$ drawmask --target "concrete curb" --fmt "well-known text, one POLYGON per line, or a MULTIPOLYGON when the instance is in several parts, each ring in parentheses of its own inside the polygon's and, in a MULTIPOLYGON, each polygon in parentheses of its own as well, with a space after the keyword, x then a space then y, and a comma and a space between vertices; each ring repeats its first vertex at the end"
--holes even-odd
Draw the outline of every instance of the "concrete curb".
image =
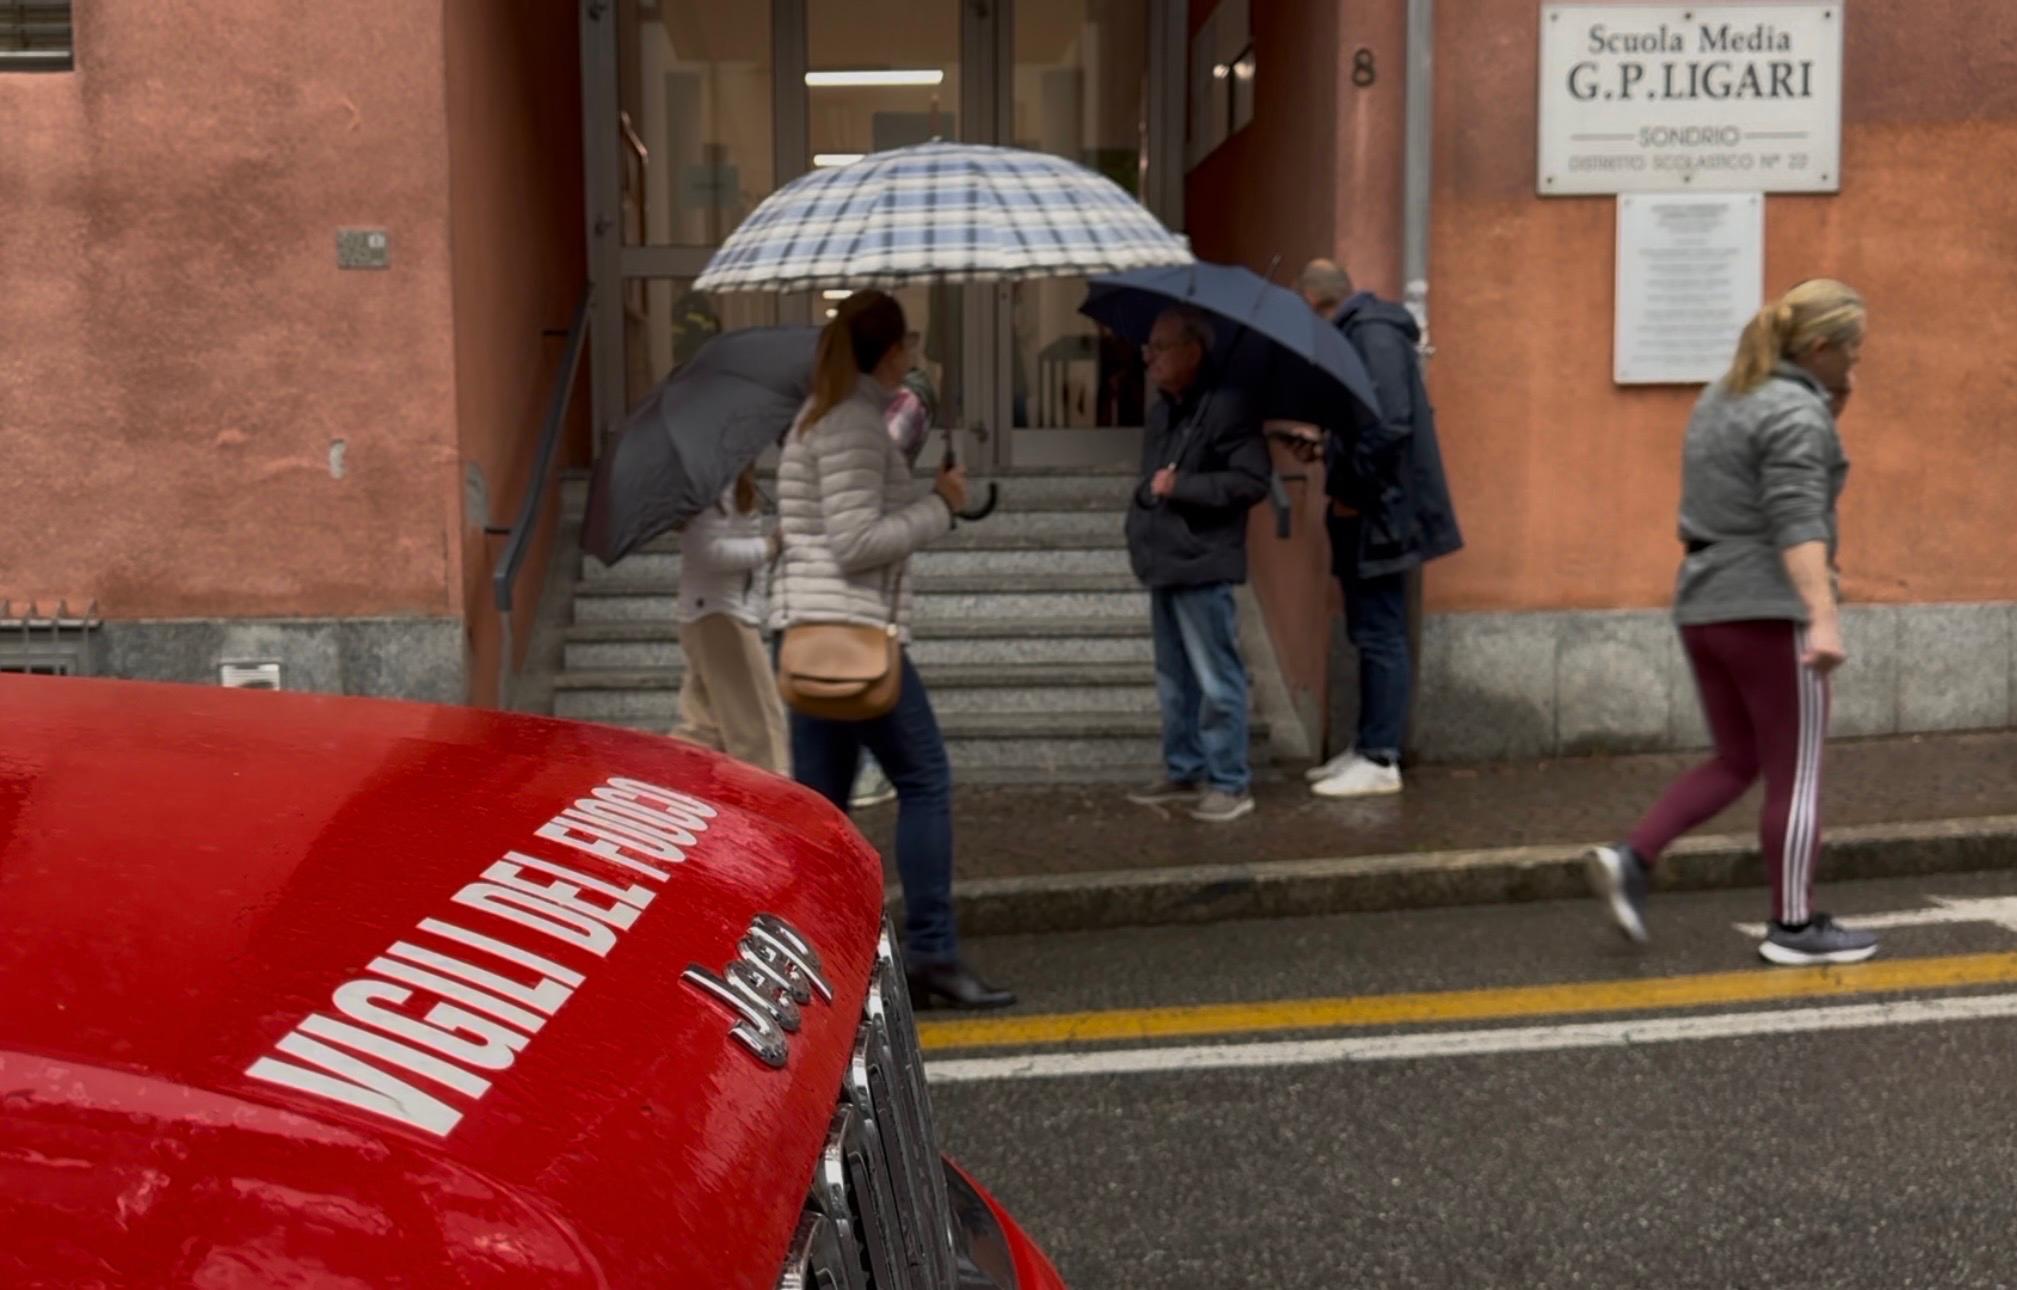
MULTIPOLYGON (((1540 847, 1339 858, 980 880, 956 884, 954 896, 959 926, 966 935, 1012 934, 1427 908, 1583 897, 1588 894, 1581 847, 1540 847)), ((1837 828, 1828 833, 1821 872, 1823 882, 2017 868, 2017 815, 1837 828)), ((1684 840, 1662 863, 1655 882, 1660 890, 1704 890, 1764 885, 1762 865, 1755 837, 1721 836, 1684 840)), ((901 927, 901 893, 892 886, 886 903, 901 927)))

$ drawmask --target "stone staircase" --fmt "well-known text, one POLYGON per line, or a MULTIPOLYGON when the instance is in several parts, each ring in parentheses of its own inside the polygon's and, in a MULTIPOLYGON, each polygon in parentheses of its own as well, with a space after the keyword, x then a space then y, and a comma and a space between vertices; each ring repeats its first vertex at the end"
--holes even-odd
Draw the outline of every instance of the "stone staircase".
MULTIPOLYGON (((1153 676, 1147 593, 1132 578, 1120 526, 1132 472, 1029 470, 1001 476, 1001 507, 985 521, 965 523, 912 561, 916 605, 911 652, 929 684, 956 773, 961 782, 1026 783, 1136 780, 1152 777, 1160 767, 1160 730, 1153 676)), ((553 715, 661 731, 674 724, 682 666, 675 617, 679 562, 676 536, 668 534, 613 567, 580 555, 570 623, 564 630, 564 666, 554 685, 553 715)), ((578 514, 586 483, 569 479, 566 506, 578 514)), ((1256 762, 1265 752, 1265 732, 1256 720, 1256 762)))

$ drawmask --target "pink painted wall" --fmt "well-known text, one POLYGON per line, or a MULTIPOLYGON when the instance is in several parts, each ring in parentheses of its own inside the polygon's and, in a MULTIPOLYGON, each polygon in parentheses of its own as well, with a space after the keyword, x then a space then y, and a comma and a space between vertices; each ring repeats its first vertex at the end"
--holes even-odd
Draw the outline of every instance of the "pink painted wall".
POLYGON ((77 6, 77 72, 0 76, 0 520, 0 594, 97 597, 107 617, 434 614, 459 612, 460 487, 455 436, 441 7, 402 0, 277 7, 262 0, 206 0, 200 7, 145 0, 98 0, 77 6), (334 254, 339 225, 382 225, 392 236, 390 272, 338 271, 334 254), (342 443, 342 471, 332 471, 332 445, 342 443))
MULTIPOLYGON (((578 22, 574 7, 543 0, 447 0, 447 106, 452 248, 456 434, 462 461, 477 468, 487 486, 490 523, 510 525, 530 484, 538 437, 566 342, 541 335, 567 327, 585 284, 578 22)), ((482 533, 483 516, 464 510, 459 527, 459 593, 466 610, 473 701, 495 702, 502 636, 490 581, 506 542, 482 533)), ((518 575, 512 638, 519 659, 529 639, 555 530, 558 467, 587 460, 587 417, 580 414, 542 504, 538 541, 518 575)), ((585 358, 575 410, 585 414, 588 402, 585 358)))

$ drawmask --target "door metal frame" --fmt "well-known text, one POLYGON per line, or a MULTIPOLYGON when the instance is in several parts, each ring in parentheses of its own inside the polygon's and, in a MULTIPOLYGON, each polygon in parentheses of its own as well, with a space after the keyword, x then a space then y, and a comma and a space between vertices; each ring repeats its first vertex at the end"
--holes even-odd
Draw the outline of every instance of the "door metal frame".
MULTIPOLYGON (((1012 375, 1008 345, 1013 339, 1009 289, 999 284, 973 284, 961 289, 964 340, 962 384, 965 395, 961 416, 966 460, 983 470, 1000 471, 1011 467, 1012 375)), ((961 41, 961 140, 997 144, 1013 129, 1013 0, 967 0, 962 6, 961 41)))
POLYGON ((621 165, 619 138, 617 7, 613 0, 579 0, 579 35, 582 70, 582 107, 586 256, 593 299, 589 347, 591 393, 592 451, 599 457, 612 426, 627 408, 624 395, 625 337, 622 290, 621 165))
POLYGON ((628 245, 619 247, 619 271, 625 279, 640 278, 695 277, 703 271, 712 253, 712 248, 697 246, 667 245, 628 245))
MULTIPOLYGON (((774 171, 778 188, 808 172, 811 167, 808 90, 805 81, 809 58, 809 32, 805 0, 772 0, 771 18, 773 41, 773 125, 774 171)), ((795 293, 778 298, 778 321, 783 324, 805 325, 813 321, 811 293, 795 293)))
POLYGON ((1144 204, 1170 229, 1181 231, 1185 226, 1186 133, 1187 129, 1188 24, 1187 7, 1182 0, 1149 0, 1149 56, 1146 112, 1148 116, 1148 172, 1143 195, 1144 204))

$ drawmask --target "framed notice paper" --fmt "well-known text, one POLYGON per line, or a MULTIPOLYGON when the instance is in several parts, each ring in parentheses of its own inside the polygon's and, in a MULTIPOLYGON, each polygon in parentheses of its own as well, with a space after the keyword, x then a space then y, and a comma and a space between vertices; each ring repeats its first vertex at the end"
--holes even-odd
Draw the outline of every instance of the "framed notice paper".
POLYGON ((1762 305, 1764 197, 1756 193, 1621 194, 1617 199, 1617 253, 1613 379, 1619 384, 1703 384, 1717 379, 1730 367, 1739 333, 1762 305))

